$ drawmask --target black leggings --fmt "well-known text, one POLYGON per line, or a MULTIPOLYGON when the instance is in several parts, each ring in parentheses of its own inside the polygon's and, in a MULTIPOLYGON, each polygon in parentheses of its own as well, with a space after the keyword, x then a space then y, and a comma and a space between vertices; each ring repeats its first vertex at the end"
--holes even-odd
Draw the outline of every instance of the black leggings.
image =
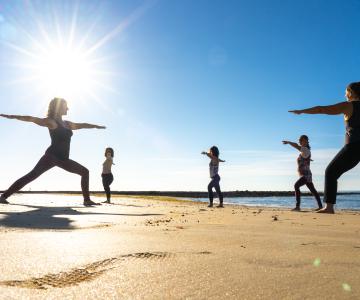
POLYGON ((329 164, 326 169, 325 174, 324 200, 324 202, 331 204, 336 204, 337 185, 337 181, 340 176, 344 173, 353 168, 359 163, 360 159, 360 141, 355 143, 345 145, 338 153, 329 164))
POLYGON ((76 162, 72 160, 68 159, 64 160, 60 160, 54 156, 50 154, 45 154, 39 161, 34 168, 34 169, 11 185, 8 190, 3 193, 3 197, 7 198, 21 189, 26 185, 31 182, 37 178, 42 174, 52 168, 56 166, 61 168, 69 172, 77 174, 81 176, 81 186, 84 200, 89 200, 89 173, 88 169, 76 162))
POLYGON ((220 203, 222 204, 223 202, 223 196, 221 191, 219 181, 220 183, 220 177, 219 175, 215 175, 212 179, 208 186, 208 192, 210 204, 214 203, 213 202, 213 192, 212 188, 216 188, 215 189, 218 195, 220 203))
POLYGON ((110 201, 110 194, 111 196, 110 186, 114 179, 112 173, 108 173, 110 174, 102 174, 102 181, 104 189, 106 193, 107 199, 107 201, 110 201))
POLYGON ((317 201, 319 208, 322 208, 322 205, 320 197, 312 182, 308 182, 306 178, 303 176, 295 183, 294 188, 295 188, 296 204, 297 207, 300 207, 300 195, 301 197, 300 188, 301 186, 306 185, 312 194, 313 194, 317 201))

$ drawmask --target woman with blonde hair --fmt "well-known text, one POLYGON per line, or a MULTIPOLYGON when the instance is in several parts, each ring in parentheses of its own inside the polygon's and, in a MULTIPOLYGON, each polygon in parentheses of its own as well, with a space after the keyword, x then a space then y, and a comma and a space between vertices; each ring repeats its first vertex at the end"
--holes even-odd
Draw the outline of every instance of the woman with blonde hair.
POLYGON ((49 102, 48 114, 46 118, 41 118, 30 116, 10 115, 0 114, 0 116, 10 119, 14 119, 27 122, 31 122, 43 127, 47 127, 49 131, 51 139, 51 144, 48 148, 45 153, 36 165, 33 170, 13 183, 0 197, 0 203, 4 204, 8 204, 7 198, 21 189, 26 185, 31 182, 50 169, 56 166, 61 168, 69 172, 77 174, 81 176, 81 186, 85 207, 98 204, 92 201, 91 200, 89 194, 89 172, 87 168, 69 158, 71 138, 74 130, 89 128, 105 129, 107 127, 84 123, 75 123, 70 121, 66 121, 62 119, 64 115, 67 115, 68 108, 66 100, 59 98, 55 98, 49 102))

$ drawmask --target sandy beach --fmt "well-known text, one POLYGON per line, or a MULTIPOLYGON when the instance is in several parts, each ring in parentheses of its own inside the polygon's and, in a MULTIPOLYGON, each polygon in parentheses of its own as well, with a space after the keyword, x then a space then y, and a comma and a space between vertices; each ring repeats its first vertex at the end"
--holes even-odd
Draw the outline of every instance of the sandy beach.
MULTIPOLYGON (((9 199, 12 205, 0 205, 0 299, 323 299, 360 299, 360 211, 338 211, 336 215, 320 215, 310 211, 294 212, 278 208, 227 206, 223 209, 206 207, 204 203, 178 201, 164 197, 119 197, 113 198, 114 204, 95 207, 83 207, 81 197, 68 195, 29 195, 15 195, 9 199)), ((97 202, 104 201, 102 197, 92 197, 97 202)))

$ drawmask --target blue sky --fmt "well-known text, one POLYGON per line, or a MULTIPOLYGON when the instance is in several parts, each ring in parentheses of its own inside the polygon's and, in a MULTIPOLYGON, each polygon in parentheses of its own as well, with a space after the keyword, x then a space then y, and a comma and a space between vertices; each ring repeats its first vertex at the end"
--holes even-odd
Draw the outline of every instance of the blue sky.
MULTIPOLYGON (((205 190, 208 180, 208 160, 199 153, 217 144, 226 163, 220 167, 223 190, 291 190, 296 179, 296 151, 280 143, 282 139, 296 140, 301 133, 309 135, 313 151, 313 164, 314 182, 319 190, 323 190, 323 175, 326 165, 343 144, 344 129, 342 116, 295 116, 288 113, 289 109, 335 103, 344 99, 344 91, 347 84, 358 79, 360 44, 358 40, 358 21, 360 14, 360 1, 161 1, 0 1, 0 63, 1 113, 44 116, 51 97, 60 96, 68 99, 70 108, 67 120, 107 125, 107 130, 85 130, 74 132, 71 157, 89 168, 91 175, 91 190, 102 189, 100 176, 104 147, 111 146, 115 149, 114 190, 205 190), (56 75, 39 73, 44 67, 44 56, 67 43, 74 49, 82 45, 80 54, 91 62, 91 78, 85 82, 81 73, 64 69, 76 85, 77 91, 57 90, 57 95, 49 88, 56 75)), ((0 178, 0 189, 4 189, 34 166, 49 144, 47 129, 12 120, 0 119, 1 156, 2 174, 0 178)), ((55 168, 24 189, 67 190, 79 189, 79 178, 55 168)), ((339 189, 350 190, 358 189, 359 170, 355 169, 341 179, 339 189)))

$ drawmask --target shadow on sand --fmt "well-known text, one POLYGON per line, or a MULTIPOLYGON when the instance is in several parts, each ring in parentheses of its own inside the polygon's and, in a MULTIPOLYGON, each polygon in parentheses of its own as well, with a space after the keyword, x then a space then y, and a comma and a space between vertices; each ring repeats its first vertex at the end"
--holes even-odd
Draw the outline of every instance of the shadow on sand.
MULTIPOLYGON (((18 204, 9 204, 13 207, 15 205, 34 209, 30 211, 20 212, 8 212, 0 210, 0 215, 5 215, 5 217, 0 220, 0 227, 24 228, 31 229, 42 229, 61 230, 78 229, 80 228, 71 224, 75 221, 63 216, 65 215, 74 216, 98 215, 121 216, 133 216, 137 217, 142 216, 158 216, 163 214, 124 214, 112 213, 90 212, 88 207, 79 206, 77 207, 48 207, 18 204), (80 211, 75 209, 86 209, 86 211, 80 211)), ((96 211, 96 206, 92 208, 96 211)))

